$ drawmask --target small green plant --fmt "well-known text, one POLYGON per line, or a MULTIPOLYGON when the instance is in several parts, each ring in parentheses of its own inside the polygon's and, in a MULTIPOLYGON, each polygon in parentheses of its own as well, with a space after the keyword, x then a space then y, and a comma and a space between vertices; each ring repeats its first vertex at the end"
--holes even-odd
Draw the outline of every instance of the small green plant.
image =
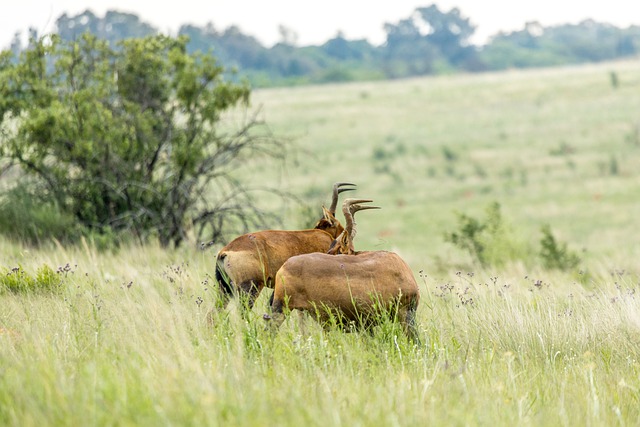
POLYGON ((524 246, 516 240, 503 218, 499 202, 494 202, 487 206, 484 219, 475 218, 459 212, 457 229, 444 235, 446 241, 467 252, 482 266, 495 265, 504 265, 508 260, 520 259, 525 256, 524 246))
POLYGON ((0 290, 7 290, 14 293, 18 293, 22 294, 32 292, 57 292, 60 288, 62 281, 59 274, 46 264, 37 269, 35 275, 31 275, 20 266, 9 269, 3 268, 0 272, 0 290))
POLYGON ((635 123, 632 127, 629 133, 625 136, 625 141, 630 144, 637 147, 640 146, 640 123, 635 123))
POLYGON ((619 79, 618 75, 615 71, 611 71, 609 74, 611 87, 616 90, 619 86, 619 79))
POLYGON ((454 150, 446 146, 442 146, 442 154, 444 158, 447 162, 455 162, 458 160, 459 156, 454 150))
POLYGON ((382 147, 375 147, 373 150, 372 157, 374 161, 383 161, 388 157, 391 155, 382 147))
POLYGON ((549 154, 553 156, 565 156, 573 154, 575 154, 576 150, 577 149, 573 146, 564 141, 561 141, 558 146, 554 147, 549 150, 549 154))
POLYGON ((574 252, 569 250, 566 242, 559 242, 554 236, 551 231, 550 226, 547 224, 541 227, 542 236, 543 235, 540 241, 541 248, 539 254, 545 267, 549 269, 556 269, 565 271, 577 267, 581 260, 579 256, 574 252))
POLYGON ((609 162, 609 174, 612 176, 617 176, 619 173, 619 167, 617 159, 614 155, 611 155, 609 162))
POLYGON ((485 247, 480 238, 481 233, 486 229, 485 224, 481 223, 478 219, 469 216, 465 214, 458 214, 458 230, 445 234, 445 240, 453 244, 459 248, 467 251, 482 264, 486 263, 484 258, 485 247))

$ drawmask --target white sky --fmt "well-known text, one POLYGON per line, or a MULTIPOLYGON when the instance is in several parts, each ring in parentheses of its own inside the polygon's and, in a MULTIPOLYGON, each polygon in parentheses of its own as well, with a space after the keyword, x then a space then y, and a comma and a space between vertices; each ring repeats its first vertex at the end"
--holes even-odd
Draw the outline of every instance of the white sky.
POLYGON ((501 30, 521 29, 526 21, 538 21, 544 25, 579 22, 588 18, 625 28, 632 24, 640 25, 640 0, 537 0, 533 1, 501 0, 394 0, 390 1, 352 0, 326 0, 312 2, 297 0, 201 0, 158 1, 140 0, 0 0, 0 48, 7 48, 17 30, 26 35, 29 27, 34 27, 42 34, 54 31, 56 19, 63 13, 75 15, 89 8, 101 18, 108 9, 133 13, 163 32, 174 35, 182 24, 193 24, 201 27, 211 21, 216 29, 221 30, 236 24, 243 33, 254 36, 268 47, 280 40, 278 25, 283 25, 298 34, 298 45, 321 44, 342 31, 347 39, 365 38, 377 45, 384 41, 384 22, 394 23, 410 16, 414 9, 436 3, 441 10, 447 11, 456 6, 476 27, 476 41, 482 41, 501 30))

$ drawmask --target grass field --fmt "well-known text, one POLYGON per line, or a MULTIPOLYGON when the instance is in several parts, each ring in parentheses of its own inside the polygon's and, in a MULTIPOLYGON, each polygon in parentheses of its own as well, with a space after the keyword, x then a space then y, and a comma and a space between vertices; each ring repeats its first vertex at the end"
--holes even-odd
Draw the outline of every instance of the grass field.
MULTIPOLYGON (((265 331, 261 315, 267 311, 265 294, 245 320, 235 305, 206 319, 217 298, 212 276, 215 247, 203 253, 189 247, 167 252, 154 245, 122 248, 118 253, 102 253, 87 245, 69 249, 52 245, 35 250, 0 238, 0 258, 5 277, 37 276, 44 265, 52 268, 53 289, 37 292, 0 291, 0 425, 208 425, 215 426, 564 425, 569 426, 638 425, 640 419, 640 252, 638 187, 640 180, 640 61, 584 67, 257 91, 253 99, 275 131, 295 138, 297 153, 283 172, 266 165, 257 167, 250 179, 282 186, 314 205, 326 201, 332 182, 344 179, 358 183, 357 197, 371 197, 383 210, 359 213, 357 249, 388 249, 398 251, 415 272, 422 294, 417 319, 421 343, 408 342, 397 325, 384 322, 370 333, 343 333, 291 316, 276 335, 265 331), (475 265, 469 254, 445 241, 443 233, 456 227, 457 212, 480 216, 491 202, 499 202, 512 239, 525 249, 535 253, 543 223, 581 256, 580 266, 566 271, 545 269, 533 255, 497 267, 475 265), (611 72, 617 74, 619 87, 611 85, 611 72)), ((294 228, 306 219, 299 205, 289 204, 285 221, 294 228)))
POLYGON ((524 240, 538 241, 540 225, 547 223, 558 235, 595 261, 620 255, 638 254, 640 235, 632 232, 640 214, 637 196, 640 168, 640 66, 637 61, 584 67, 431 78, 423 79, 258 91, 253 102, 263 107, 265 117, 277 132, 295 137, 300 150, 306 150, 282 177, 282 185, 296 193, 328 198, 327 184, 336 180, 350 180, 360 185, 358 195, 374 199, 384 209, 360 215, 360 248, 398 250, 412 265, 432 269, 434 256, 460 257, 443 245, 442 232, 455 225, 455 211, 479 215, 490 201, 500 202, 505 216, 524 240), (610 73, 618 75, 619 87, 612 87, 610 73))

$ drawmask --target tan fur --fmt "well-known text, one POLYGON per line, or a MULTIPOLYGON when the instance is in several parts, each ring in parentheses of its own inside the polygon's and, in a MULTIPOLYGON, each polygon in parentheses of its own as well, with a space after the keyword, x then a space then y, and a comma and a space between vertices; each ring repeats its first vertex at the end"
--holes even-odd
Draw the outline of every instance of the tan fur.
POLYGON ((274 230, 261 231, 240 236, 231 242, 220 251, 218 256, 223 261, 224 269, 232 282, 238 285, 250 281, 261 282, 261 286, 273 287, 273 281, 278 270, 287 259, 295 255, 317 252, 326 252, 335 237, 325 231, 316 229, 294 231, 274 230))
POLYGON ((352 190, 352 188, 338 188, 342 185, 354 185, 343 183, 335 183, 333 191, 333 199, 331 207, 327 209, 323 207, 323 217, 318 221, 313 229, 289 231, 281 230, 265 230, 243 235, 236 238, 219 251, 216 261, 216 279, 220 285, 223 307, 227 303, 230 297, 236 293, 247 298, 247 305, 251 307, 263 288, 268 287, 273 288, 276 273, 285 261, 292 256, 317 252, 327 252, 333 240, 343 232, 344 228, 335 217, 335 207, 339 192, 352 190))
POLYGON ((384 251, 358 252, 354 255, 334 255, 319 253, 295 256, 286 261, 276 275, 274 297, 272 307, 274 323, 277 327, 283 320, 284 309, 306 311, 318 316, 320 321, 327 321, 330 312, 339 314, 352 321, 370 320, 380 307, 389 308, 393 303, 398 302, 398 318, 408 334, 414 335, 413 320, 419 299, 419 289, 411 269, 396 253, 384 251))

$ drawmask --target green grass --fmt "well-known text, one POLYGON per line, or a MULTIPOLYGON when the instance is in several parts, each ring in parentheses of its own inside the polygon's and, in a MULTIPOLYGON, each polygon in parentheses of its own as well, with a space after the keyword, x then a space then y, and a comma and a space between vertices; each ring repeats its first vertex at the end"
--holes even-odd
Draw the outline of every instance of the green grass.
POLYGON ((322 330, 315 322, 291 316, 275 336, 265 330, 261 316, 266 310, 266 294, 246 321, 241 318, 235 306, 214 315, 210 325, 206 315, 217 299, 210 277, 212 253, 167 252, 155 247, 123 249, 118 255, 97 254, 91 249, 29 251, 11 255, 12 247, 5 242, 2 251, 9 266, 20 260, 28 272, 46 264, 62 272, 63 292, 18 294, 10 292, 0 293, 0 421, 2 425, 427 425, 634 425, 640 416, 640 308, 637 277, 622 271, 613 276, 604 270, 588 288, 565 274, 541 271, 532 274, 515 265, 495 276, 482 272, 455 272, 442 276, 419 275, 422 296, 417 319, 422 342, 417 346, 405 339, 398 325, 384 324, 369 334, 322 330))
MULTIPOLYGON (((384 323, 369 334, 322 330, 315 322, 291 316, 276 335, 266 332, 261 316, 267 309, 267 293, 261 296, 250 316, 244 320, 235 305, 207 320, 218 296, 212 279, 216 247, 201 253, 190 247, 172 251, 153 246, 126 246, 115 253, 98 251, 90 245, 68 248, 53 244, 34 249, 0 238, 0 271, 19 267, 37 282, 38 270, 55 274, 55 290, 0 289, 0 425, 212 425, 280 426, 459 425, 636 425, 640 417, 640 294, 638 195, 640 147, 633 137, 640 121, 640 62, 626 62, 587 67, 256 91, 254 100, 276 132, 296 137, 297 154, 284 172, 258 165, 251 177, 257 183, 271 183, 305 197, 310 206, 327 200, 332 182, 345 180, 359 183, 357 197, 368 197, 384 209, 358 216, 357 249, 395 249, 413 268, 422 291, 417 320, 421 343, 408 342, 397 325, 384 323), (580 267, 566 272, 547 270, 531 259, 516 260, 499 267, 475 267, 470 256, 443 239, 457 225, 457 212, 479 218, 491 202, 498 202, 514 239, 535 248, 541 238, 540 227, 548 223, 555 237, 582 256, 580 267), (610 87, 609 71, 619 74, 619 88, 610 87)), ((303 208, 291 204, 286 211, 287 228, 298 228, 303 208)))

